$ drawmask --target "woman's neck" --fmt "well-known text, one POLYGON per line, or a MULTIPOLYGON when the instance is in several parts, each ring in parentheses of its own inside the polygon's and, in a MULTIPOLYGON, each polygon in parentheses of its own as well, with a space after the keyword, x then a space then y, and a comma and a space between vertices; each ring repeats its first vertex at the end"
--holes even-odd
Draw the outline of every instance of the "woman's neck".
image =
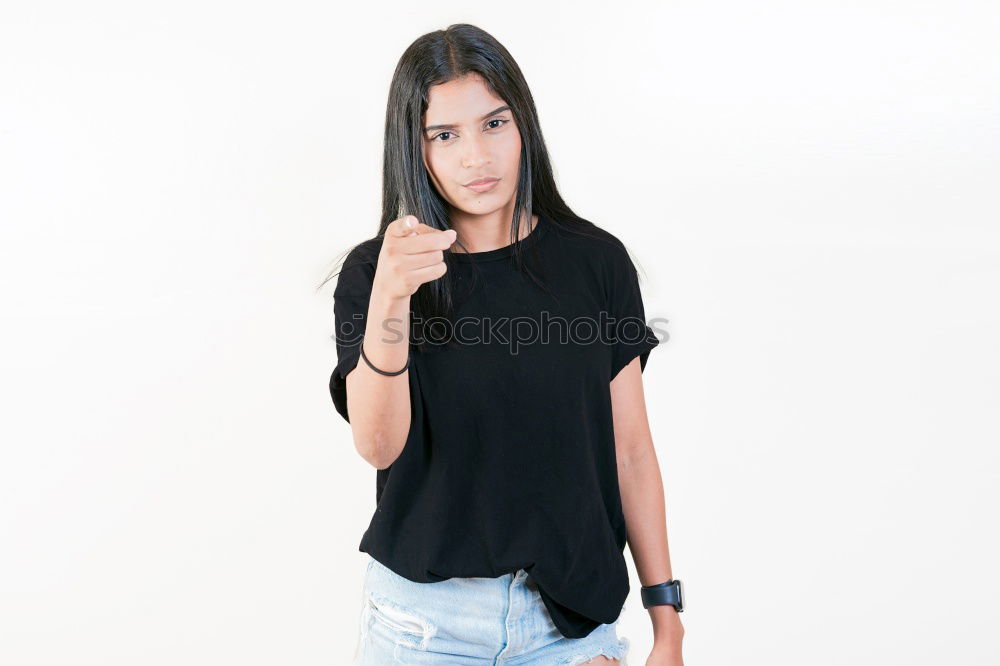
MULTIPOLYGON (((458 232, 458 240, 469 253, 487 252, 511 245, 511 213, 505 208, 493 213, 480 216, 470 216, 466 214, 451 217, 451 226, 458 232)), ((538 215, 533 215, 530 231, 526 222, 528 216, 522 215, 518 239, 522 239, 533 232, 538 219, 538 215)), ((463 251, 456 243, 451 250, 459 253, 463 251)))

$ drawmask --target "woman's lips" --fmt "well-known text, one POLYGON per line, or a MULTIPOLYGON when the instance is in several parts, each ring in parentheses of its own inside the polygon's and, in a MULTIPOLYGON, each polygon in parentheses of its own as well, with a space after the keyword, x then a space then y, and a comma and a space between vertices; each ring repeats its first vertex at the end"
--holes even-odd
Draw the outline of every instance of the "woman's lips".
POLYGON ((499 179, 495 179, 475 184, 466 185, 468 188, 480 193, 489 191, 495 187, 499 181, 499 179))

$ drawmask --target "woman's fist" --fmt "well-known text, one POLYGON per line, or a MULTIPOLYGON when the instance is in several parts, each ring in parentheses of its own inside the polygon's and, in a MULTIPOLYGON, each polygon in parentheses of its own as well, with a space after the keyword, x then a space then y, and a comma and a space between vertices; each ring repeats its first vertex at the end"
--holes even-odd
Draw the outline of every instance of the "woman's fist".
POLYGON ((404 298, 413 295, 421 284, 442 277, 446 271, 443 252, 453 244, 457 233, 453 230, 439 230, 419 222, 415 216, 408 215, 392 221, 386 228, 374 278, 373 288, 392 298, 404 298))

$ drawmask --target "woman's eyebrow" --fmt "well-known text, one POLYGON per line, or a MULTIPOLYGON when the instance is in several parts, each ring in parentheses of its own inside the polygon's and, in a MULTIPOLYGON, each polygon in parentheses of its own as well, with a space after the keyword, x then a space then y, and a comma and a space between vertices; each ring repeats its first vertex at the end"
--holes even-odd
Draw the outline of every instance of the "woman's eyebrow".
MULTIPOLYGON (((504 105, 482 116, 479 120, 483 121, 490 117, 502 112, 510 110, 509 105, 504 105)), ((458 126, 455 124, 440 124, 425 127, 423 128, 424 132, 436 129, 453 129, 458 126)))

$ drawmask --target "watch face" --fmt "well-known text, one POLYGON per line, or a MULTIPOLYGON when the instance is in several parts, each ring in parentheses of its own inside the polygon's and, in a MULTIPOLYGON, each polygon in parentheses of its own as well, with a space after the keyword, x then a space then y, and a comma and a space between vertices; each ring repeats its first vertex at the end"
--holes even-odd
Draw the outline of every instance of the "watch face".
POLYGON ((677 579, 677 586, 679 606, 679 610, 684 610, 684 602, 683 585, 681 581, 677 579))

